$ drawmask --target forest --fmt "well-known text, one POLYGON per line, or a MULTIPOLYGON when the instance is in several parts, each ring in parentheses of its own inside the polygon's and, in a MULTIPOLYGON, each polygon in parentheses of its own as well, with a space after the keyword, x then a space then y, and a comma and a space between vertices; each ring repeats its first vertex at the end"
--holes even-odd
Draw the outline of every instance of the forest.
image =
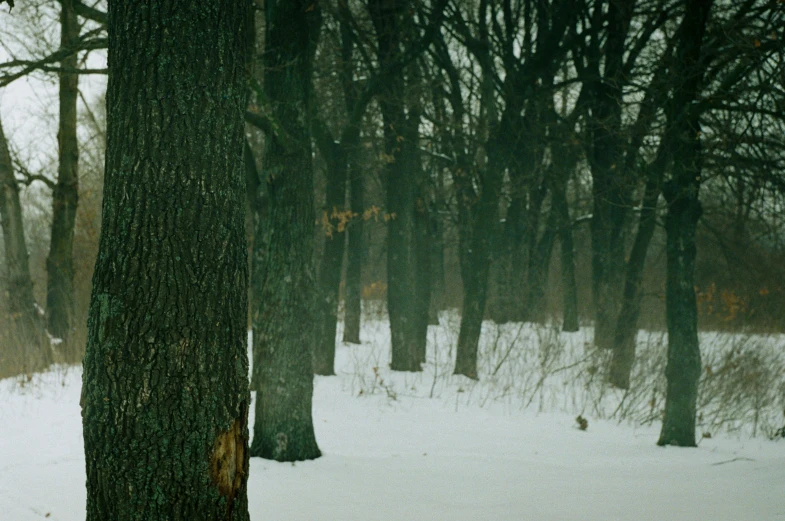
POLYGON ((784 0, 221 0, 209 3, 174 0, 0 0, 0 476, 0 509, 15 519, 157 520, 378 519, 779 519, 785 509, 775 484, 785 478, 785 47, 784 0), (691 472, 711 487, 711 506, 699 505, 691 472), (584 480, 556 471, 576 464, 584 480), (42 497, 25 497, 51 481, 42 497))

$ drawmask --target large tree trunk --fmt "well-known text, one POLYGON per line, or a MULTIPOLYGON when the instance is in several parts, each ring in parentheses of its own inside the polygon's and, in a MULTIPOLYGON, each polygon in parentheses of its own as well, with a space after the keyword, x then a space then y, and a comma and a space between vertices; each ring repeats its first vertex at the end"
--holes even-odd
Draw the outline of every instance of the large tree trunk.
POLYGON ((356 161, 352 161, 350 168, 349 188, 350 196, 350 206, 352 213, 357 216, 350 225, 348 231, 347 260, 345 286, 344 342, 360 344, 361 308, 361 293, 362 289, 361 274, 364 245, 363 231, 364 193, 364 182, 362 169, 357 165, 356 161))
MULTIPOLYGON (((46 264, 48 277, 47 294, 48 331, 55 337, 65 340, 65 347, 68 355, 75 356, 74 346, 69 346, 67 341, 73 325, 74 301, 74 291, 73 282, 74 276, 73 243, 75 220, 78 201, 78 161, 77 116, 78 74, 66 71, 59 73, 60 88, 59 93, 59 125, 58 134, 59 156, 58 178, 53 194, 53 208, 50 249, 46 264)), ((61 4, 61 48, 70 48, 79 40, 79 26, 73 0, 64 0, 61 4)), ((74 70, 78 67, 77 53, 60 61, 61 68, 74 70)))
POLYGON ((313 376, 312 353, 317 316, 315 312, 313 260, 313 173, 309 117, 312 63, 320 15, 318 7, 306 0, 268 0, 265 4, 266 29, 264 90, 273 116, 280 126, 276 133, 267 136, 263 163, 267 178, 265 185, 269 200, 268 240, 262 262, 254 267, 262 278, 260 302, 254 316, 254 380, 257 385, 256 410, 252 455, 280 461, 313 460, 321 455, 315 439, 312 417, 313 376))
MULTIPOLYGON (((45 333, 44 324, 33 295, 33 284, 30 273, 28 259, 28 252, 25 240, 22 211, 17 183, 14 174, 7 141, 0 121, 0 225, 2 226, 6 266, 7 317, 9 327, 8 338, 12 344, 5 346, 4 355, 9 358, 5 362, 0 358, 1 365, 7 368, 11 366, 11 358, 18 358, 23 366, 15 368, 27 373, 44 368, 52 361, 51 350, 45 333)), ((0 370, 0 378, 12 375, 0 370)))
POLYGON ((88 342, 84 362, 82 406, 87 482, 87 521, 155 519, 180 520, 248 520, 247 497, 248 453, 247 415, 249 406, 246 311, 247 270, 244 231, 245 189, 243 153, 246 70, 251 11, 249 3, 228 1, 199 4, 159 0, 138 4, 110 1, 108 16, 110 74, 107 97, 108 139, 101 236, 89 314, 88 342))
POLYGON ((663 187, 663 194, 669 206, 666 219, 667 249, 666 315, 668 330, 668 360, 666 370, 667 388, 663 423, 658 445, 696 446, 695 429, 698 385, 701 372, 701 359, 697 329, 697 311, 694 282, 696 227, 702 211, 699 199, 702 165, 699 113, 694 103, 701 90, 704 65, 701 61, 701 46, 713 0, 688 0, 683 21, 680 27, 674 67, 672 71, 673 90, 666 112, 675 140, 672 177, 663 187))

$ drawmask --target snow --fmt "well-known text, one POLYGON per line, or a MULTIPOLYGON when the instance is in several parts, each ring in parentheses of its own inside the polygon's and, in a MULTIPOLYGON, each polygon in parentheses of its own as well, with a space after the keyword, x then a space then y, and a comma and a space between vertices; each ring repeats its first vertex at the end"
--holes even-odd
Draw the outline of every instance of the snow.
MULTIPOLYGON (((315 378, 314 419, 317 438, 324 455, 320 460, 291 464, 252 458, 249 481, 250 519, 273 521, 328 520, 361 521, 431 520, 435 521, 606 520, 662 521, 785 520, 785 442, 721 432, 701 441, 697 450, 655 446, 659 424, 640 425, 624 421, 600 419, 593 412, 618 405, 619 396, 577 402, 565 381, 575 377, 568 368, 544 380, 536 376, 529 385, 502 392, 511 383, 488 373, 497 365, 491 354, 492 330, 485 330, 481 383, 449 375, 451 327, 432 329, 429 357, 437 353, 444 359, 429 363, 422 375, 394 374, 384 368, 388 355, 386 322, 370 320, 364 325, 362 346, 338 344, 337 376, 315 378), (586 432, 577 429, 575 406, 590 421, 586 432)), ((0 520, 84 520, 85 480, 79 402, 81 370, 59 367, 31 379, 0 380, 0 520)), ((561 346, 565 353, 586 343, 586 330, 561 346)), ((506 358, 505 364, 523 364, 523 355, 506 358)), ((530 343, 531 327, 516 333, 530 343)), ((557 357, 558 366, 569 361, 557 357)))

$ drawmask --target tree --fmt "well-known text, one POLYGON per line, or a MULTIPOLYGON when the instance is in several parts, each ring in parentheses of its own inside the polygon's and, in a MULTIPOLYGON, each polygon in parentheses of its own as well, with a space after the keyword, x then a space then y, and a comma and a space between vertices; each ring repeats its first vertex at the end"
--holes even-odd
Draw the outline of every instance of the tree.
POLYGON ((29 372, 42 368, 52 361, 51 353, 45 332, 43 321, 33 294, 33 285, 28 262, 28 251, 25 239, 22 210, 19 197, 19 188, 15 177, 7 140, 0 121, 0 224, 2 228, 6 261, 6 274, 7 286, 4 290, 7 296, 10 339, 20 349, 24 371, 29 372))
POLYGON ((696 227, 702 211, 699 196, 702 167, 700 112, 695 101, 702 90, 704 64, 702 60, 701 48, 713 0, 688 0, 683 21, 680 27, 672 74, 674 79, 673 88, 666 110, 668 124, 674 131, 672 175, 662 188, 668 205, 666 220, 667 246, 666 314, 668 331, 668 360, 666 368, 667 387, 664 417, 658 445, 696 446, 695 430, 698 384, 702 368, 697 329, 697 309, 694 285, 696 227))
POLYGON ((89 314, 88 337, 83 373, 82 406, 87 478, 87 519, 247 520, 247 416, 250 399, 247 381, 246 329, 247 274, 244 232, 245 187, 243 144, 251 13, 250 2, 219 1, 208 4, 156 0, 140 4, 112 1, 108 13, 110 71, 107 100, 107 155, 101 236, 89 314))
POLYGON ((254 311, 254 385, 257 395, 252 456, 285 461, 316 459, 321 455, 315 439, 312 416, 313 375, 312 352, 316 329, 313 262, 314 216, 313 171, 310 125, 311 71, 321 15, 318 5, 306 0, 267 0, 265 4, 266 33, 265 38, 263 96, 271 125, 266 137, 263 167, 267 180, 259 189, 266 191, 268 219, 265 224, 259 219, 254 239, 254 290, 259 292, 259 305, 254 311))
MULTIPOLYGON (((536 42, 532 38, 532 4, 523 5, 506 0, 498 6, 488 0, 481 0, 477 8, 476 30, 472 31, 468 22, 457 9, 453 18, 453 27, 470 53, 476 58, 480 71, 480 114, 477 134, 481 137, 482 162, 460 157, 454 180, 459 208, 460 262, 464 288, 463 311, 457 348, 455 373, 477 379, 477 352, 488 292, 489 266, 495 261, 493 252, 498 233, 498 213, 505 170, 514 181, 511 190, 529 189, 537 194, 539 201, 529 207, 529 213, 538 212, 543 197, 540 179, 529 171, 539 163, 531 156, 542 155, 536 136, 531 130, 531 122, 536 121, 539 104, 533 102, 544 78, 551 78, 558 69, 570 47, 569 33, 579 16, 574 0, 555 0, 551 3, 541 2, 536 4, 537 32, 536 42), (525 37, 523 49, 517 41, 522 26, 525 37), (500 7, 503 25, 498 23, 495 7, 500 7), (528 175, 531 186, 520 186, 528 175), (491 44, 499 40, 498 49, 491 44), (504 70, 497 70, 499 63, 504 70)), ((507 222, 520 221, 525 213, 521 204, 517 209, 510 204, 507 222), (521 219, 512 216, 517 212, 521 219)), ((453 109, 462 101, 453 94, 453 109)))
MULTIPOLYGON (((50 334, 67 342, 74 318, 74 282, 73 240, 78 200, 78 160, 79 150, 77 138, 78 57, 75 52, 61 59, 59 77, 59 113, 58 146, 59 161, 57 182, 53 191, 53 206, 50 250, 46 265, 48 277, 47 290, 47 309, 48 329, 50 334)), ((61 0, 61 49, 69 49, 75 46, 79 39, 80 28, 73 0, 61 0)))

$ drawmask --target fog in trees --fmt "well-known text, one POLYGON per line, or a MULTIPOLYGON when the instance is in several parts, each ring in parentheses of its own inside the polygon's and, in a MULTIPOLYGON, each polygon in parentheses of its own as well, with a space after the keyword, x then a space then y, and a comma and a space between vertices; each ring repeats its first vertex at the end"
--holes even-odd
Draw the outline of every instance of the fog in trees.
POLYGON ((502 403, 514 414, 529 408, 568 412, 582 431, 599 419, 662 427, 651 444, 696 447, 715 432, 748 432, 777 437, 782 401, 781 359, 769 349, 783 331, 785 236, 785 88, 785 9, 775 0, 249 0, 202 5, 163 0, 138 5, 76 0, 21 0, 0 4, 0 88, 0 198, 0 378, 82 363, 88 518, 247 519, 249 458, 293 462, 321 458, 318 393, 342 391, 357 399, 380 394, 390 403, 416 397, 483 405, 502 403), (27 89, 35 92, 39 105, 23 101, 27 89))

